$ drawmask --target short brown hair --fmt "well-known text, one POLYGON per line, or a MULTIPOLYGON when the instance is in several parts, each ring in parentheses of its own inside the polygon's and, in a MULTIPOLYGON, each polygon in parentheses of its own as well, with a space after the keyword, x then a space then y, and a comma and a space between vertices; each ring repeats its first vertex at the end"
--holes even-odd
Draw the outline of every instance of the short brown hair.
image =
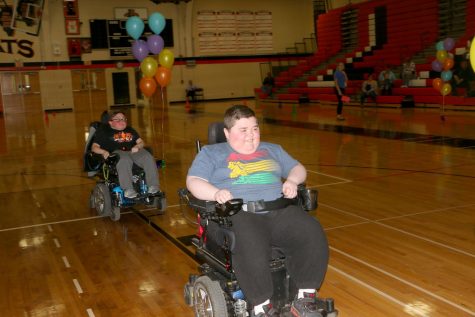
POLYGON ((229 130, 233 127, 236 121, 242 118, 247 118, 256 117, 255 113, 252 109, 247 106, 243 105, 234 105, 226 110, 224 117, 224 127, 229 130))

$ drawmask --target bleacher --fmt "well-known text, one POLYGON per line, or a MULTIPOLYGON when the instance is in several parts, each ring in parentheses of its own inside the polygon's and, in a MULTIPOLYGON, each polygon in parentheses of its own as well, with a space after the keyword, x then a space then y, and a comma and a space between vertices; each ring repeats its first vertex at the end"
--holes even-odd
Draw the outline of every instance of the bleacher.
MULTIPOLYGON (((386 66, 390 66, 398 76, 400 67, 406 59, 424 54, 422 61, 416 64, 418 79, 412 81, 407 88, 401 88, 401 80, 395 80, 392 96, 377 96, 377 106, 400 107, 404 97, 412 96, 417 107, 437 107, 441 105, 455 106, 461 109, 475 109, 475 98, 452 96, 444 96, 432 87, 432 79, 437 78, 437 73, 432 71, 431 63, 435 58, 436 49, 435 45, 441 38, 442 31, 439 24, 444 13, 438 0, 415 1, 411 0, 375 0, 345 6, 317 16, 317 33, 318 49, 315 54, 276 76, 276 86, 271 98, 256 89, 256 98, 279 102, 295 102, 303 99, 311 102, 328 103, 337 103, 332 78, 337 62, 344 62, 349 79, 348 95, 352 95, 355 104, 359 104, 357 96, 364 78, 371 71, 377 75, 386 66), (344 18, 351 9, 356 15, 354 28, 357 33, 357 45, 349 50, 343 46, 345 37, 344 31, 345 23, 344 18), (385 30, 375 30, 382 27, 374 17, 378 12, 386 18, 385 30), (375 34, 379 34, 379 42, 374 40, 375 34)), ((475 17, 475 0, 459 0, 457 5, 465 5, 465 33, 454 38, 456 45, 451 52, 458 58, 466 53, 467 40, 471 40, 475 32, 473 21, 475 17)))

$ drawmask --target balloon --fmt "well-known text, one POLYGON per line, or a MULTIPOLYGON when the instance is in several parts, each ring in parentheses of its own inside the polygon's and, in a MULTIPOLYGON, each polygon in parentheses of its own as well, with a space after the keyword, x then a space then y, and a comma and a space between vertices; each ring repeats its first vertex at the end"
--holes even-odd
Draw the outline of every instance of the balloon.
POLYGON ((157 87, 157 85, 154 79, 152 78, 146 77, 142 77, 140 80, 139 85, 140 91, 147 97, 148 97, 152 96, 155 91, 157 87))
POLYGON ((443 71, 442 70, 442 66, 443 66, 441 62, 436 59, 432 61, 431 66, 432 64, 432 69, 437 72, 443 71))
POLYGON ((452 78, 452 71, 448 70, 444 71, 442 71, 441 74, 441 79, 446 82, 450 81, 452 78))
POLYGON ((158 54, 163 50, 164 46, 164 42, 163 38, 159 35, 151 34, 153 35, 148 36, 147 41, 147 45, 150 52, 152 52, 152 54, 158 54))
POLYGON ((440 41, 436 43, 436 50, 439 51, 444 50, 444 42, 442 41, 440 41))
POLYGON ((440 78, 436 78, 432 81, 432 85, 436 90, 440 91, 442 87, 443 83, 442 79, 440 78))
POLYGON ((446 38, 443 42, 443 46, 446 51, 449 51, 453 49, 455 45, 455 41, 451 38, 446 38))
POLYGON ((156 12, 154 13, 153 13, 149 16, 148 23, 151 30, 157 35, 161 33, 165 27, 166 22, 165 19, 161 13, 156 12))
POLYGON ((145 77, 153 77, 155 74, 157 70, 158 65, 156 60, 152 57, 148 56, 141 62, 140 68, 142 72, 145 77))
POLYGON ((454 65, 454 60, 451 58, 446 58, 443 63, 443 69, 446 70, 450 70, 454 65))
POLYGON ((451 85, 448 83, 444 83, 442 86, 441 90, 441 94, 444 96, 445 96, 451 93, 452 89, 451 85))
POLYGON ((132 51, 133 55, 137 60, 141 61, 147 57, 149 53, 149 50, 145 41, 141 40, 137 40, 133 42, 132 47, 132 51))
POLYGON ((155 75, 155 78, 158 83, 162 88, 168 85, 171 79, 171 71, 169 68, 162 66, 159 66, 155 75))
POLYGON ((436 54, 437 60, 440 60, 438 61, 443 62, 447 56, 447 51, 443 50, 438 50, 436 54))
POLYGON ((474 37, 471 42, 469 55, 470 63, 473 69, 475 70, 475 46, 474 41, 475 43, 475 37, 474 37))
POLYGON ((171 68, 174 62, 174 57, 173 52, 168 49, 164 49, 160 52, 159 57, 159 61, 160 65, 165 67, 167 68, 171 68))
POLYGON ((137 40, 142 34, 144 30, 144 23, 140 18, 136 16, 132 16, 127 19, 126 24, 126 30, 129 35, 134 39, 137 40))

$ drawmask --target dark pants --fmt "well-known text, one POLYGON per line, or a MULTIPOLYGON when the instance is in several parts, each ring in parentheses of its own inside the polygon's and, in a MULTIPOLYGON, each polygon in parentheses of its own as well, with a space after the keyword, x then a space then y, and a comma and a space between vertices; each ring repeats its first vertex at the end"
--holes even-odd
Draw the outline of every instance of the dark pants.
POLYGON ((375 92, 373 91, 369 92, 362 92, 361 97, 360 95, 360 100, 361 104, 364 104, 365 100, 369 97, 375 102, 376 102, 376 98, 377 96, 375 92))
POLYGON ((232 217, 232 225, 231 230, 236 234, 236 242, 232 257, 234 270, 238 281, 247 299, 254 305, 259 304, 272 297, 273 291, 272 277, 269 265, 271 258, 271 245, 280 248, 286 256, 286 265, 288 272, 298 288, 313 289, 319 289, 322 283, 327 270, 329 254, 327 238, 319 222, 300 208, 292 205, 280 210, 276 210, 263 214, 256 214, 243 211, 232 217))
POLYGON ((337 89, 335 87, 335 93, 337 97, 338 102, 337 109, 337 115, 341 115, 342 113, 343 106, 342 97, 345 93, 345 88, 340 88, 341 94, 341 95, 339 94, 337 89))

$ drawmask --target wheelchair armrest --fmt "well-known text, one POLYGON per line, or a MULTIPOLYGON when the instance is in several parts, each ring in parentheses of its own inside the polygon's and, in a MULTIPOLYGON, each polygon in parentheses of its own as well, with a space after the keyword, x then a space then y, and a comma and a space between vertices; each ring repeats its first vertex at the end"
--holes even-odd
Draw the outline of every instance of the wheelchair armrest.
POLYGON ((191 194, 186 188, 182 188, 178 190, 178 194, 181 200, 185 201, 190 207, 198 212, 198 213, 203 214, 212 214, 216 212, 216 202, 212 201, 202 200, 198 199, 191 194))
POLYGON ((305 184, 299 184, 298 186, 297 193, 298 191, 297 196, 298 204, 306 211, 312 211, 317 209, 318 205, 318 191, 315 189, 307 189, 305 184))
POLYGON ((228 222, 224 219, 234 215, 242 210, 243 200, 241 199, 234 199, 230 200, 223 204, 220 204, 215 201, 201 200, 195 197, 185 188, 178 189, 178 193, 180 200, 186 202, 188 206, 198 212, 202 218, 208 219, 219 223, 223 223, 228 222))

